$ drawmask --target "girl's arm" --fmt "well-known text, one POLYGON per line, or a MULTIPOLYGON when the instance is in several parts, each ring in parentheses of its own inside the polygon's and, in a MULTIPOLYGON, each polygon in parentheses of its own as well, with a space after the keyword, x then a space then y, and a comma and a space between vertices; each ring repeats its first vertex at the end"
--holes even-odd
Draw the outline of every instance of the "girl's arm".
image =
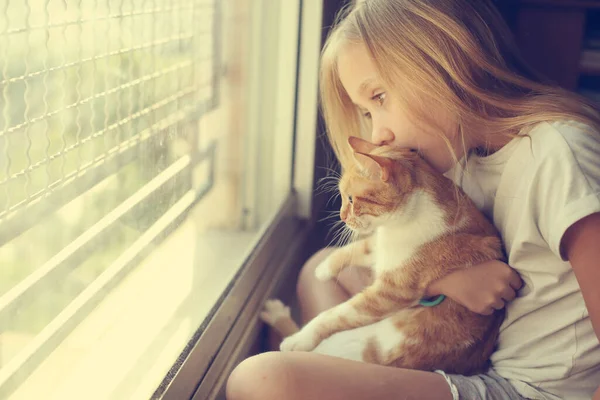
MULTIPOLYGON (((563 237, 561 244, 561 252, 569 260, 577 279, 583 295, 589 315, 597 337, 600 341, 600 292, 598 288, 600 281, 600 213, 595 213, 584 218, 574 224, 568 229, 563 237)), ((595 394, 592 400, 600 400, 600 387, 595 394)))
POLYGON ((426 292, 427 296, 432 297, 443 294, 474 312, 485 315, 489 315, 496 309, 502 309, 506 302, 512 301, 516 296, 516 292, 522 285, 522 281, 517 272, 501 261, 490 261, 462 270, 456 271, 434 282, 428 287, 426 292))

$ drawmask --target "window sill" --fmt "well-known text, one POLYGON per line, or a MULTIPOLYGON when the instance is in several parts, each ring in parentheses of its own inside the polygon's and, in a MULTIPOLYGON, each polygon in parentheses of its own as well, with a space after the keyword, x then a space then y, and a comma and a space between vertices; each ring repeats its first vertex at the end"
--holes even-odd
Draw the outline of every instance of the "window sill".
POLYGON ((186 220, 123 280, 23 383, 13 394, 12 399, 52 398, 145 399, 150 397, 203 321, 209 316, 215 304, 235 276, 257 239, 257 232, 244 233, 227 231, 204 230, 198 227, 197 218, 192 217, 186 220))

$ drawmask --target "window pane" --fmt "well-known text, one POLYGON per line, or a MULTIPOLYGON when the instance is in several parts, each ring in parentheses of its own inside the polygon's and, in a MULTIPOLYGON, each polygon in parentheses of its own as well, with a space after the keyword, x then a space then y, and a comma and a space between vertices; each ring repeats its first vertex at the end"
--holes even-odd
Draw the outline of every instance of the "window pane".
POLYGON ((205 320, 290 192, 299 1, 279 5, 267 1, 215 0, 0 0, 0 398, 96 398, 129 399, 150 397, 205 320))

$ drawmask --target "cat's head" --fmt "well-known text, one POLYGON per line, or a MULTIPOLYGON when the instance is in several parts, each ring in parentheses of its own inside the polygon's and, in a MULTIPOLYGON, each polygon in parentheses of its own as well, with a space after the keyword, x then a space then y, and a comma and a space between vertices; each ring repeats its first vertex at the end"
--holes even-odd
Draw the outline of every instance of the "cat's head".
POLYGON ((348 141, 353 150, 356 162, 354 166, 345 170, 340 180, 339 187, 342 199, 340 217, 350 228, 359 233, 367 234, 373 232, 376 228, 401 217, 406 214, 407 204, 411 197, 419 187, 417 176, 417 167, 425 162, 415 151, 393 148, 389 146, 377 146, 360 138, 350 137, 348 141))

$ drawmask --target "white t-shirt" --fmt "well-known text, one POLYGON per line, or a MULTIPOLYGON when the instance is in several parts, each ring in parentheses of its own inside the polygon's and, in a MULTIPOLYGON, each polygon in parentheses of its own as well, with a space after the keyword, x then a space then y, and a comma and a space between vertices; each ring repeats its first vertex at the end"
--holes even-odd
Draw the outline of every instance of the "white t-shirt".
POLYGON ((584 125, 573 122, 540 123, 525 137, 514 139, 500 150, 488 157, 470 156, 464 165, 449 172, 455 180, 493 222, 500 232, 505 245, 509 264, 518 271, 526 284, 517 298, 508 305, 506 320, 502 326, 497 351, 492 355, 493 368, 500 375, 509 380, 524 397, 535 399, 589 400, 600 384, 600 345, 594 331, 578 284, 570 264, 562 259, 559 250, 561 239, 568 227, 584 217, 600 211, 600 135, 584 125))

